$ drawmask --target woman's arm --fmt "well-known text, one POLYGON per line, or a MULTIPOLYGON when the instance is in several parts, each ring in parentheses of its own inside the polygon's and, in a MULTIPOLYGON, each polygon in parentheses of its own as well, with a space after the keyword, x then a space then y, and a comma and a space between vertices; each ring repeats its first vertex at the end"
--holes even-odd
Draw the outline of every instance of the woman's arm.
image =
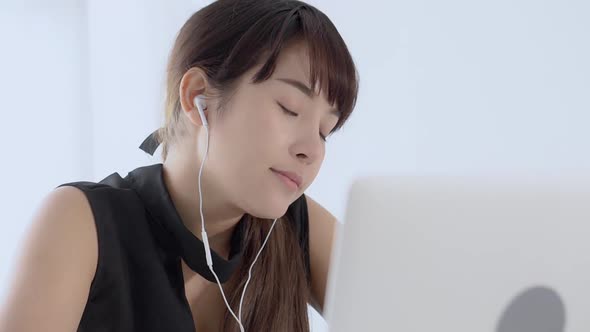
POLYGON ((306 195, 309 218, 309 236, 310 258, 312 302, 312 307, 323 315, 327 280, 330 264, 330 260, 335 231, 335 229, 338 225, 336 218, 329 212, 310 197, 306 195))
POLYGON ((96 230, 91 209, 83 192, 74 187, 64 186, 54 190, 46 196, 36 213, 21 247, 11 285, 7 290, 7 298, 0 308, 0 332, 67 331, 76 331, 89 294, 89 289, 96 270, 98 257, 98 244, 96 230))

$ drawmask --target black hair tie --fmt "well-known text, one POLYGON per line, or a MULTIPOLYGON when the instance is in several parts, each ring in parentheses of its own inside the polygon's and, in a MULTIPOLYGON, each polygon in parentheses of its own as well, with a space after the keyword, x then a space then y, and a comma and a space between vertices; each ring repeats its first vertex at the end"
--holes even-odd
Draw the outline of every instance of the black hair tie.
POLYGON ((153 155, 155 151, 161 143, 158 138, 158 133, 159 129, 158 129, 153 132, 147 137, 144 140, 139 147, 140 149, 149 154, 153 156, 153 155))

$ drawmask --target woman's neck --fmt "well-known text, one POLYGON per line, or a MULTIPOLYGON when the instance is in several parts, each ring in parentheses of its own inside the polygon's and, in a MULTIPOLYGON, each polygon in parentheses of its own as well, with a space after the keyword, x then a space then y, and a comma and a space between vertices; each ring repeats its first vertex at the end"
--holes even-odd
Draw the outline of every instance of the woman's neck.
MULTIPOLYGON (((170 195, 176 209, 185 226, 196 236, 202 240, 201 231, 201 217, 199 207, 198 175, 201 161, 197 157, 195 153, 192 154, 188 151, 170 151, 163 165, 163 175, 164 183, 170 195), (180 157, 184 155, 189 157, 180 157)), ((203 214, 205 222, 205 227, 211 248, 227 260, 229 254, 231 238, 234 228, 245 212, 227 200, 227 198, 207 176, 206 166, 202 174, 201 185, 203 200, 203 214)))

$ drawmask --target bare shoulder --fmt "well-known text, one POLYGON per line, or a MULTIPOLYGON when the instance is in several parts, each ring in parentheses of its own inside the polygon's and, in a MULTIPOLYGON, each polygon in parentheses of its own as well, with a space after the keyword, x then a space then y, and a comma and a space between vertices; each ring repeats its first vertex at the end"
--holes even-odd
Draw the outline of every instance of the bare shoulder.
POLYGON ((64 186, 55 189, 45 196, 37 208, 21 242, 12 274, 11 282, 5 302, 0 308, 0 332, 11 331, 57 331, 76 330, 89 294, 89 289, 97 267, 98 255, 98 242, 94 219, 90 205, 85 195, 80 189, 70 186, 64 186))
POLYGON ((42 201, 35 214, 27 232, 23 243, 25 246, 37 242, 41 243, 57 250, 76 249, 94 261, 95 268, 98 255, 98 243, 96 233, 96 228, 93 215, 92 210, 85 194, 78 188, 71 186, 64 186, 55 189, 48 194, 42 201))
POLYGON ((338 226, 338 221, 330 212, 309 196, 305 195, 308 207, 309 223, 309 238, 312 287, 311 291, 312 297, 311 305, 321 314, 323 314, 327 281, 334 238, 335 231, 338 226))

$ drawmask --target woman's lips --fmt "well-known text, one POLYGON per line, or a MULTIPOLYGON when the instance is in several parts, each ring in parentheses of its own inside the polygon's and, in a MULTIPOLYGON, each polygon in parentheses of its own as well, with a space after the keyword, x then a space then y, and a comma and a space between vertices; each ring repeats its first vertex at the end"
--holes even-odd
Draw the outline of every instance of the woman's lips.
POLYGON ((299 188, 301 184, 301 177, 295 173, 284 171, 276 170, 271 168, 272 171, 287 185, 293 189, 299 189, 299 188))

